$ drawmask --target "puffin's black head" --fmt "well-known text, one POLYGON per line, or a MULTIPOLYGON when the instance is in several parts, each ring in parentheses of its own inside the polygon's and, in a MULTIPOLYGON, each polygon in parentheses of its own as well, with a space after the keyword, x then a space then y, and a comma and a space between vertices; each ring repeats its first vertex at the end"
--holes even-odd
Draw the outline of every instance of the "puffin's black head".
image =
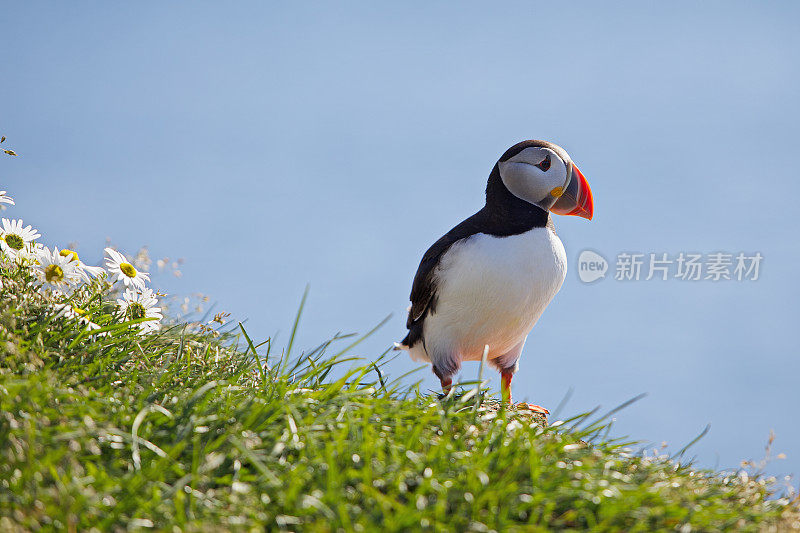
POLYGON ((527 140, 514 145, 503 154, 493 169, 487 185, 487 205, 506 210, 519 210, 525 204, 535 206, 542 210, 564 215, 577 215, 591 220, 593 213, 593 201, 591 191, 585 178, 564 149, 550 142, 538 140, 527 140))

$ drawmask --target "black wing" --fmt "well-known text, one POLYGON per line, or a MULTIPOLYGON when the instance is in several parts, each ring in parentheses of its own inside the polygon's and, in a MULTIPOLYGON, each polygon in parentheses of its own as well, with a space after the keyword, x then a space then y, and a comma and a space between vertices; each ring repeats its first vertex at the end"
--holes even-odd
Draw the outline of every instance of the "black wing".
POLYGON ((435 312, 438 298, 436 278, 434 272, 445 252, 454 244, 477 233, 485 232, 485 212, 481 210, 452 229, 432 245, 423 256, 414 279, 410 296, 411 304, 407 321, 408 334, 401 343, 409 348, 415 345, 422 337, 424 319, 430 313, 435 312))

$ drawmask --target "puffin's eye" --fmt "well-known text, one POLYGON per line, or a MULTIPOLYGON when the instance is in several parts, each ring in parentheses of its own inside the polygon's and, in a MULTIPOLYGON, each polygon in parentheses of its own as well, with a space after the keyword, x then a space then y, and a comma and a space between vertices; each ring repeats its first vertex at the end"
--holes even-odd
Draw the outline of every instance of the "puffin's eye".
POLYGON ((551 165, 551 158, 549 154, 547 154, 545 158, 539 163, 534 166, 536 166, 541 169, 541 170, 546 172, 550 167, 551 165))

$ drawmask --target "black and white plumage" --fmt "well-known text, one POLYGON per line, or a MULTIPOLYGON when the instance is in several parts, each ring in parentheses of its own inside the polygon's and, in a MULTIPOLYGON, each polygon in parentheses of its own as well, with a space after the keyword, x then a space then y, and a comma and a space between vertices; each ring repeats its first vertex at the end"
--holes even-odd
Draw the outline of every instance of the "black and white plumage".
POLYGON ((488 360, 503 373, 504 395, 515 371, 528 334, 565 279, 567 264, 564 248, 554 229, 549 213, 576 215, 591 219, 593 208, 591 193, 584 177, 561 147, 545 141, 532 140, 519 143, 508 149, 494 166, 487 182, 485 207, 456 226, 432 245, 424 255, 413 282, 407 323, 408 335, 395 347, 408 350, 413 360, 431 362, 446 391, 450 388, 452 375, 459 369, 462 361, 480 360, 488 344, 488 360))

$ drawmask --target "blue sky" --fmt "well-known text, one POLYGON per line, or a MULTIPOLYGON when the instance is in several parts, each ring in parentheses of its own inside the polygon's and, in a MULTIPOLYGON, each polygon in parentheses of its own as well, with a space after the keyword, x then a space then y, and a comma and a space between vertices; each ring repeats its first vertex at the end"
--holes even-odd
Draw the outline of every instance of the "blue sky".
MULTIPOLYGON (((775 448, 789 457, 769 466, 770 473, 800 473, 800 427, 796 417, 800 368, 796 338, 799 291, 797 229, 800 51, 797 4, 701 3, 420 3, 143 3, 125 5, 43 2, 5 5, 0 16, 0 129, 20 157, 1 160, 0 184, 18 200, 12 215, 36 226, 51 246, 77 241, 82 258, 99 261, 107 237, 127 252, 148 244, 153 257, 185 257, 182 279, 158 276, 155 284, 171 294, 207 293, 221 310, 248 321, 250 334, 262 340, 278 331, 284 341, 305 284, 312 286, 298 344, 308 348, 338 331, 365 331, 392 312, 392 321, 358 350, 371 359, 402 335, 410 283, 422 253, 436 238, 482 206, 485 181, 497 157, 510 145, 527 138, 548 139, 565 147, 593 186, 595 220, 559 217, 554 221, 571 259, 566 283, 529 338, 514 389, 516 397, 552 407, 573 387, 567 413, 614 406, 644 391, 648 397, 617 414, 616 432, 678 449, 710 423, 712 432, 693 449, 703 466, 736 467, 742 459, 760 459, 771 428, 777 435, 775 448), (760 252, 764 257, 758 282, 614 281, 613 261, 620 252, 760 252), (582 249, 597 250, 613 263, 606 279, 587 285, 578 280, 576 258, 582 249)), ((403 356, 390 365, 395 376, 415 366, 403 356)), ((467 363, 462 378, 474 379, 478 367, 467 363)), ((424 388, 438 385, 426 368, 424 388)))

